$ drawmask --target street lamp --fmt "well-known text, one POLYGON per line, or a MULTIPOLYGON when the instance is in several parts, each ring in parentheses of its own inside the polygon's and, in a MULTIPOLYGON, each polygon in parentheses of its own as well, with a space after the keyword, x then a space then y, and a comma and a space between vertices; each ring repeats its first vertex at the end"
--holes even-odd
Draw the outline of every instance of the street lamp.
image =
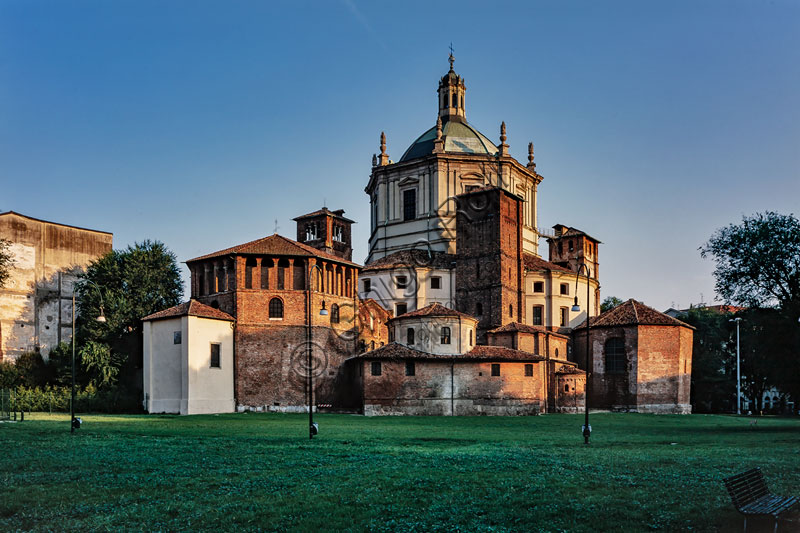
MULTIPOLYGON (((318 425, 313 422, 313 389, 312 366, 312 353, 313 349, 312 338, 312 297, 313 293, 311 285, 311 271, 315 268, 319 270, 320 275, 324 275, 324 270, 316 263, 310 265, 307 271, 308 305, 307 306, 307 379, 308 397, 309 417, 309 438, 312 439, 318 432, 318 425)), ((320 316, 327 316, 328 312, 325 305, 325 301, 323 300, 320 312, 320 316)))
POLYGON ((101 292, 99 286, 89 279, 77 280, 73 285, 72 296, 72 350, 71 373, 71 398, 70 407, 71 433, 74 433, 75 429, 80 427, 81 421, 75 417, 74 409, 76 392, 76 383, 75 379, 76 371, 75 357, 76 333, 75 325, 76 297, 76 290, 79 283, 89 283, 97 290, 100 301, 100 314, 95 320, 101 323, 105 323, 106 319, 104 315, 104 306, 101 292))
POLYGON ((741 415, 741 401, 740 378, 740 326, 741 318, 737 317, 728 321, 731 322, 735 322, 737 335, 736 345, 737 361, 736 367, 737 381, 737 415, 741 415))
POLYGON ((585 263, 580 263, 576 275, 575 295, 574 304, 571 309, 574 312, 579 312, 580 308, 577 297, 579 277, 582 270, 586 271, 587 297, 587 310, 586 333, 586 349, 585 360, 586 372, 585 395, 585 422, 582 430, 585 442, 583 443, 588 445, 591 432, 591 427, 589 424, 589 385, 591 373, 590 364, 590 282, 589 284, 590 272, 585 263))

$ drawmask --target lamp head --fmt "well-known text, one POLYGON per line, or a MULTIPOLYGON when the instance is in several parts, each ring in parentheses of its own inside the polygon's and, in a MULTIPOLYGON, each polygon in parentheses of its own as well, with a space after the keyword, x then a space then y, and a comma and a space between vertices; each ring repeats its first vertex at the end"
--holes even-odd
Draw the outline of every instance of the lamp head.
POLYGON ((100 313, 98 317, 96 319, 97 322, 104 323, 106 322, 106 319, 104 315, 104 310, 102 306, 102 304, 100 308, 100 313))
POLYGON ((574 304, 571 309, 574 312, 579 312, 580 310, 580 306, 578 305, 578 301, 577 296, 575 296, 574 303, 574 304))
POLYGON ((328 315, 328 311, 326 309, 326 305, 324 299, 322 302, 322 307, 319 313, 321 317, 322 316, 326 316, 328 315))

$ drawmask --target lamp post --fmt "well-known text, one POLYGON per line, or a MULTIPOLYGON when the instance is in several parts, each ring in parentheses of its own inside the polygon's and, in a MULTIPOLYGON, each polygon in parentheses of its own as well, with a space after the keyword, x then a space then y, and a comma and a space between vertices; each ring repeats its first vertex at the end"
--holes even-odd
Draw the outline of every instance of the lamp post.
MULTIPOLYGON (((318 427, 313 420, 313 389, 312 366, 312 353, 313 349, 312 338, 312 297, 313 293, 311 285, 311 271, 315 268, 319 270, 320 275, 324 275, 323 269, 315 263, 311 265, 310 261, 307 271, 307 282, 308 294, 307 317, 307 377, 309 420, 309 439, 313 439, 313 436, 318 433, 318 427)), ((325 301, 323 300, 320 312, 320 316, 327 316, 328 312, 325 307, 325 301)))
POLYGON ((72 296, 72 350, 71 373, 71 390, 70 413, 70 428, 72 434, 80 425, 80 421, 76 419, 74 410, 76 391, 76 383, 75 379, 76 371, 75 355, 76 337, 75 321, 76 307, 76 290, 79 283, 89 283, 97 290, 100 301, 100 313, 96 320, 98 322, 105 323, 106 319, 104 315, 104 306, 101 292, 99 286, 89 279, 77 280, 73 285, 72 296))
POLYGON ((586 271, 587 299, 586 343, 585 363, 586 367, 585 402, 585 421, 582 429, 584 440, 584 444, 588 445, 591 432, 591 427, 589 424, 589 386, 591 373, 590 364, 590 285, 589 281, 590 277, 590 272, 585 263, 580 263, 576 275, 576 279, 574 305, 570 309, 575 312, 579 312, 580 308, 577 295, 579 278, 582 270, 586 271))
POLYGON ((737 410, 736 408, 737 415, 741 415, 741 400, 740 377, 740 327, 741 317, 728 320, 736 323, 736 352, 737 356, 736 371, 737 378, 736 379, 737 393, 736 397, 737 401, 737 410))

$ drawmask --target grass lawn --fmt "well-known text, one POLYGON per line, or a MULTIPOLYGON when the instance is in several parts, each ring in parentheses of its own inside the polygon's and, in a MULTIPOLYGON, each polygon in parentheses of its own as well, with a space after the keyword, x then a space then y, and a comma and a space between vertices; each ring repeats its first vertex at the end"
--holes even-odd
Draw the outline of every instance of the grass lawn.
MULTIPOLYGON (((535 417, 364 417, 352 415, 319 415, 320 435, 310 442, 307 436, 307 415, 247 414, 206 416, 83 416, 84 426, 74 435, 69 434, 67 415, 35 414, 22 423, 0 423, 0 530, 93 530, 144 529, 149 530, 252 529, 272 531, 362 530, 379 531, 724 531, 741 529, 741 519, 731 505, 720 479, 759 464, 774 492, 800 495, 800 419, 762 418, 752 427, 749 419, 725 416, 662 416, 627 414, 592 414, 592 445, 584 447, 580 433, 582 415, 550 415, 535 417)), ((785 523, 786 532, 800 523, 785 523)))

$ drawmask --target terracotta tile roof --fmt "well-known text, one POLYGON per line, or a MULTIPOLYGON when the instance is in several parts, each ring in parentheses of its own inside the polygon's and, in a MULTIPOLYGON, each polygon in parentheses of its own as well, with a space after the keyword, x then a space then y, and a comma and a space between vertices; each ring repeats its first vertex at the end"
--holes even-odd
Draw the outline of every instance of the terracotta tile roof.
POLYGON ((527 361, 532 362, 545 360, 544 357, 530 353, 498 346, 476 346, 469 352, 462 355, 452 355, 434 354, 414 349, 396 342, 392 342, 384 346, 368 352, 351 357, 347 360, 363 359, 370 360, 380 359, 385 360, 398 360, 407 359, 453 361, 527 361))
POLYGON ((143 321, 149 321, 176 317, 185 316, 192 316, 231 321, 236 321, 231 315, 209 306, 195 300, 190 300, 176 306, 154 313, 142 318, 143 321))
POLYGON ((494 360, 517 361, 543 361, 546 357, 527 352, 499 346, 494 346, 480 345, 474 347, 470 352, 466 353, 463 357, 481 360, 494 360))
POLYGON ((431 252, 421 249, 413 249, 395 252, 384 257, 371 262, 363 268, 363 272, 391 269, 401 267, 414 267, 419 266, 430 267, 440 269, 451 269, 456 259, 456 255, 439 252, 431 252))
POLYGON ((550 270, 564 272, 573 272, 572 270, 547 261, 541 258, 526 254, 523 257, 524 268, 527 270, 537 271, 538 270, 550 270))
POLYGON ((331 211, 326 207, 324 207, 319 210, 303 215, 297 217, 292 220, 296 221, 301 220, 307 218, 319 216, 319 215, 326 214, 331 216, 351 223, 355 223, 354 221, 347 218, 343 216, 345 212, 344 210, 337 210, 331 211))
POLYGON ((446 307, 437 302, 436 302, 424 307, 423 308, 408 312, 392 319, 420 317, 459 317, 468 318, 474 320, 478 320, 470 315, 446 307))
POLYGON ((273 235, 195 258, 185 261, 188 263, 222 256, 251 254, 256 255, 286 256, 301 257, 314 257, 358 267, 359 265, 330 254, 323 252, 305 244, 287 238, 277 234, 273 235))
POLYGON ((599 244, 603 243, 597 239, 596 239, 585 232, 575 228, 569 227, 562 224, 557 224, 552 228, 563 227, 569 228, 559 236, 553 237, 548 237, 548 241, 559 238, 563 237, 578 236, 585 236, 592 240, 597 242, 599 244))
MULTIPOLYGON (((633 299, 629 300, 606 312, 597 317, 592 317, 591 322, 592 328, 597 327, 610 327, 632 325, 654 325, 681 326, 693 329, 693 327, 675 318, 660 312, 633 299)), ((587 327, 585 322, 574 329, 581 329, 587 327)))
POLYGON ((563 365, 554 373, 559 374, 568 374, 585 375, 585 371, 578 368, 574 366, 568 365, 563 365))
POLYGON ((488 331, 488 333, 522 332, 525 333, 541 333, 550 334, 562 337, 568 338, 568 335, 566 335, 549 330, 542 326, 535 326, 517 322, 512 322, 502 326, 488 331))

